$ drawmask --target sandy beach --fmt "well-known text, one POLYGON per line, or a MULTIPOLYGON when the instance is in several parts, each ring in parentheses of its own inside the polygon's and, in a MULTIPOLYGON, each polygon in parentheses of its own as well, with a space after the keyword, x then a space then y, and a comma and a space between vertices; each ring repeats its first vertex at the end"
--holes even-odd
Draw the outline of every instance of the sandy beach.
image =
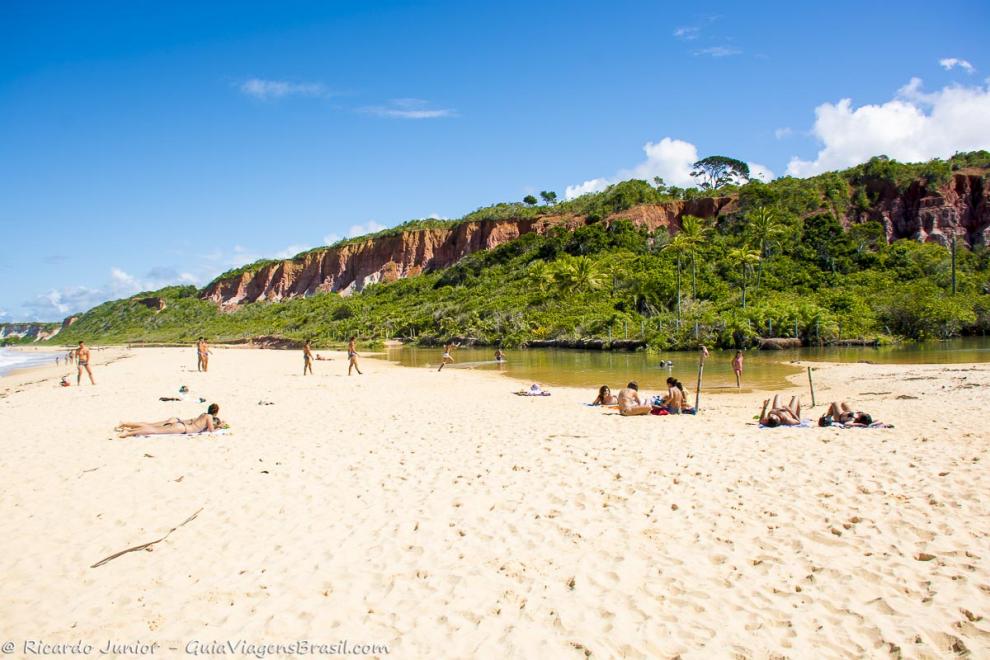
POLYGON ((303 377, 301 352, 215 348, 209 374, 196 373, 193 349, 109 349, 92 353, 97 386, 58 388, 58 378, 75 368, 48 366, 0 379, 0 521, 0 619, 4 641, 158 643, 160 657, 183 657, 193 642, 312 643, 387 644, 390 657, 946 657, 969 650, 976 658, 990 653, 990 430, 990 365, 910 366, 821 364, 816 371, 817 418, 831 399, 845 399, 897 428, 869 430, 757 428, 760 393, 706 395, 699 416, 628 418, 582 405, 594 397, 593 390, 554 389, 551 397, 525 398, 510 394, 528 384, 491 374, 452 369, 437 373, 363 358, 364 376, 347 377, 344 354, 314 364, 315 375, 303 377), (182 386, 220 407, 233 431, 225 436, 117 440, 112 428, 120 421, 196 416, 206 404, 158 401, 182 386), (198 512, 197 516, 151 547, 92 566, 119 551, 158 539, 198 512))

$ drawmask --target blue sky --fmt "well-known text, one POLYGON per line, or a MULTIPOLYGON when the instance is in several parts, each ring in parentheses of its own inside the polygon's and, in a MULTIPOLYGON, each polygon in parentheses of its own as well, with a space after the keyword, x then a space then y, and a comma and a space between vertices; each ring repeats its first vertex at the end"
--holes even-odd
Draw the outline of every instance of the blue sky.
POLYGON ((285 256, 349 234, 426 216, 457 217, 480 206, 548 189, 576 194, 625 177, 661 175, 677 183, 692 155, 728 154, 761 166, 767 176, 806 175, 884 153, 907 160, 990 146, 990 4, 899 2, 896 8, 857 2, 806 3, 483 2, 132 2, 3 2, 0 13, 0 321, 57 320, 110 298, 182 280, 203 285, 220 271, 260 257, 285 256))

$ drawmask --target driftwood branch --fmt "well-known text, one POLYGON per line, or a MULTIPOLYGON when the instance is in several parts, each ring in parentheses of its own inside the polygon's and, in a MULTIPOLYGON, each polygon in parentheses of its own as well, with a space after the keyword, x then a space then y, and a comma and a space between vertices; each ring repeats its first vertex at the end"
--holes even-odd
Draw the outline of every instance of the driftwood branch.
POLYGON ((173 532, 195 519, 204 508, 201 508, 181 523, 172 528, 163 536, 156 540, 126 549, 109 556, 92 565, 90 568, 97 568, 123 555, 133 552, 147 549, 154 545, 164 541, 173 532))

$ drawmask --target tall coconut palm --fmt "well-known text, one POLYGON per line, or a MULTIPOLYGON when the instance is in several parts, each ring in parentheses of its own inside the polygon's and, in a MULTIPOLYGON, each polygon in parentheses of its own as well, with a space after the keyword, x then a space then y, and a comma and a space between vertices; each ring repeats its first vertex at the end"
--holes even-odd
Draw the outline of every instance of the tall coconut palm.
POLYGON ((760 263, 759 253, 753 250, 745 248, 733 248, 728 255, 728 259, 740 269, 742 277, 741 286, 742 293, 741 302, 742 309, 746 309, 746 298, 748 281, 754 264, 760 263))
POLYGON ((764 263, 769 257, 768 250, 773 244, 778 243, 784 228, 783 224, 773 211, 765 207, 760 207, 748 214, 746 232, 752 244, 758 246, 759 261, 758 265, 756 287, 758 292, 761 286, 764 263))
POLYGON ((687 253, 689 245, 683 234, 678 233, 667 243, 662 248, 663 251, 674 255, 676 266, 676 319, 679 326, 681 320, 682 298, 681 273, 682 271, 682 258, 687 253))
POLYGON ((684 215, 681 219, 681 229, 677 236, 680 240, 685 254, 690 257, 692 270, 692 298, 697 299, 697 258, 702 248, 709 239, 711 229, 702 218, 691 215, 684 215))

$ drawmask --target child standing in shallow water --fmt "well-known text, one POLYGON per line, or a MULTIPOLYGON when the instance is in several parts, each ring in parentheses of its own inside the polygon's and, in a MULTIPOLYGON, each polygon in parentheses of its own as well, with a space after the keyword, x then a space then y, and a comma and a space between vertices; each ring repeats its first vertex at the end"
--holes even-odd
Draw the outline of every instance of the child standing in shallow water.
POLYGON ((741 387, 741 376, 743 369, 743 354, 741 350, 737 350, 736 354, 732 361, 732 367, 736 377, 737 385, 737 389, 741 387))

